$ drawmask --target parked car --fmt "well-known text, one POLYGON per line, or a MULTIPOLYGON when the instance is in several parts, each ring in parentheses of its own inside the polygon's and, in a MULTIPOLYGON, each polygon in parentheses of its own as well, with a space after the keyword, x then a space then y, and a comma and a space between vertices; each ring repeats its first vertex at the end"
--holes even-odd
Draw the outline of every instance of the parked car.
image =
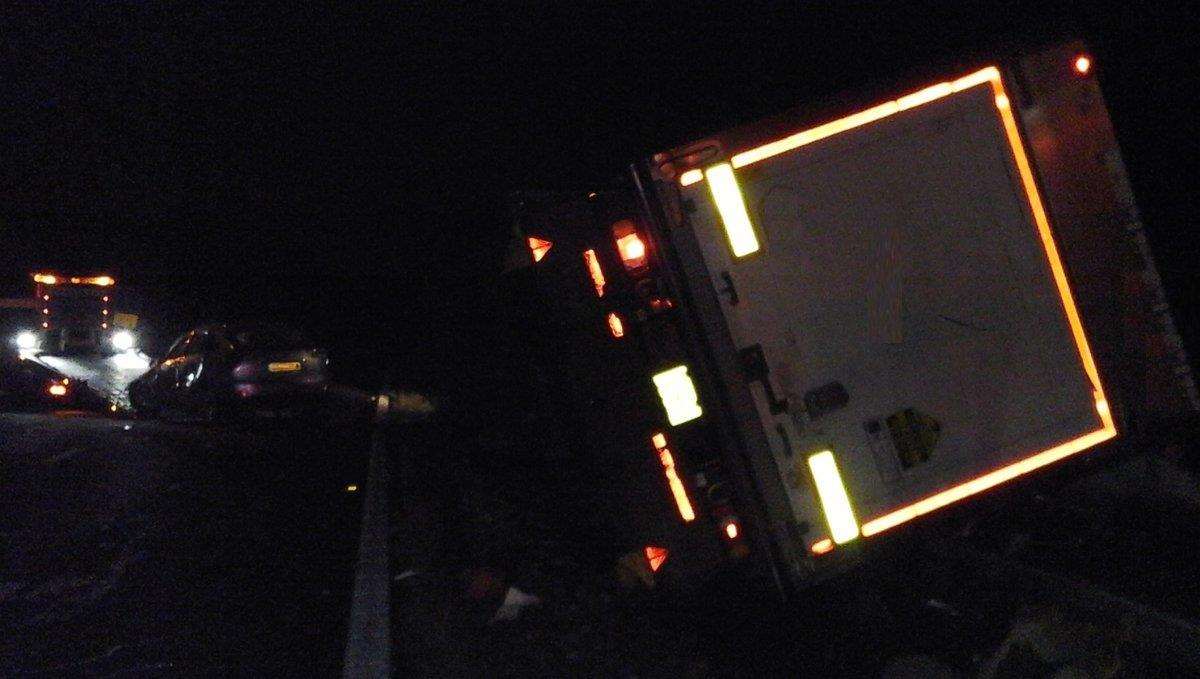
POLYGON ((6 352, 0 352, 0 407, 35 408, 47 408, 78 407, 85 404, 91 406, 90 400, 80 395, 83 385, 37 362, 6 352))
POLYGON ((147 372, 129 385, 130 402, 137 411, 151 415, 180 412, 215 419, 257 408, 286 409, 306 409, 318 404, 328 385, 327 354, 303 333, 283 326, 265 325, 212 324, 198 327, 181 335, 161 358, 155 360, 147 372))

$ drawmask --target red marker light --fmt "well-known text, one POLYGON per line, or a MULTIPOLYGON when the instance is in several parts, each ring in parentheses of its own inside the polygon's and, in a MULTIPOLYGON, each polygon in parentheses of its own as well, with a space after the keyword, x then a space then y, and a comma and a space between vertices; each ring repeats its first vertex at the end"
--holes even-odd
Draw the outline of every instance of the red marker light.
POLYGON ((528 246, 532 254, 535 263, 541 261, 552 247, 553 243, 544 239, 533 237, 528 237, 527 242, 528 246))
POLYGON ((1077 73, 1081 75, 1085 75, 1090 71, 1091 65, 1091 59, 1085 55, 1079 55, 1074 62, 1074 67, 1077 73))
POLYGON ((687 524, 696 518, 695 512, 682 481, 679 476, 673 456, 667 446, 666 437, 661 433, 654 433, 652 437, 652 442, 655 448, 667 479, 669 488, 674 498, 681 519, 687 524))
POLYGON ((605 290, 606 280, 595 250, 593 249, 584 250, 584 256, 596 293, 598 297, 603 297, 605 290))
POLYGON ((657 572, 665 562, 669 556, 669 552, 666 548, 654 546, 645 546, 644 553, 650 568, 652 572, 657 572))
POLYGON ((615 313, 610 312, 607 317, 607 320, 610 332, 614 338, 622 338, 624 335, 624 330, 621 318, 615 313))
POLYGON ((636 225, 629 219, 617 221, 612 227, 613 236, 623 263, 627 270, 636 271, 643 268, 648 264, 647 247, 637 230, 636 225))
POLYGON ((633 269, 640 268, 645 265, 646 257, 645 258, 646 250, 645 245, 638 234, 632 233, 617 239, 618 248, 623 261, 628 268, 633 269))

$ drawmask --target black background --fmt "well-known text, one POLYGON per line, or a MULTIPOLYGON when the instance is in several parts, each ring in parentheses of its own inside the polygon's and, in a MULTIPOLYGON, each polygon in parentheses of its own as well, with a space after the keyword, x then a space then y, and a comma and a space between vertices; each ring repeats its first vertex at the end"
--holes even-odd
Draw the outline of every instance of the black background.
POLYGON ((652 9, 615 5, 468 8, 439 2, 429 7, 296 6, 253 10, 234 3, 180 7, 138 3, 104 3, 5 10, 0 111, 0 267, 9 289, 23 290, 33 267, 102 268, 157 300, 163 327, 236 314, 268 314, 309 328, 330 346, 347 379, 370 385, 383 369, 403 383, 429 384, 456 370, 484 364, 505 318, 492 293, 510 231, 502 197, 515 188, 594 187, 637 157, 824 96, 927 68, 938 74, 998 41, 1025 40, 1064 31, 1088 39, 1163 277, 1194 356, 1200 328, 1196 303, 1200 285, 1191 273, 1199 242, 1193 231, 1197 147, 1193 100, 1195 20, 1183 5, 1073 7, 1079 3, 904 3, 853 3, 834 10, 800 2, 776 6, 724 3, 717 9, 659 4, 652 9))

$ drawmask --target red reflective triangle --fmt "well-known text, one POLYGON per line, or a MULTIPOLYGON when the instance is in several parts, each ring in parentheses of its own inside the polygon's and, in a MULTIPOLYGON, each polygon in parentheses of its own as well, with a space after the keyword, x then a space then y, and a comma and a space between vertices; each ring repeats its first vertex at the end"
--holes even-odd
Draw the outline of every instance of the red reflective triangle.
POLYGON ((535 237, 528 237, 527 242, 535 262, 540 262, 546 255, 553 245, 552 242, 535 237))
POLYGON ((644 549, 645 556, 652 572, 657 572, 668 558, 669 553, 666 548, 654 546, 646 546, 644 549))

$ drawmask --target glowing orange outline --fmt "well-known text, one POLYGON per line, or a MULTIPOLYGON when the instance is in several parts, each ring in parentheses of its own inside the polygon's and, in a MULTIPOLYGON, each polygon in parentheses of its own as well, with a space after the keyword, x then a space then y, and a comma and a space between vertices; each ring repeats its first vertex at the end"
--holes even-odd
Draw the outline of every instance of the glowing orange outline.
POLYGON ((1093 386, 1093 398, 1101 427, 1095 430, 889 512, 862 524, 863 536, 874 535, 912 519, 1082 451, 1116 436, 1117 432, 1099 376, 1050 227, 1007 95, 998 71, 993 68, 994 75, 986 80, 991 83, 998 111, 1055 281, 1080 357, 1083 368, 1093 386))
MULTIPOLYGON (((931 102, 982 84, 990 83, 995 97, 995 102, 1028 202, 1029 207, 1040 236, 1084 370, 1093 386, 1093 400, 1102 427, 884 514, 861 524, 862 535, 871 536, 1047 465, 1075 454, 1116 436, 1117 432, 1099 376, 1066 276, 1004 86, 999 69, 993 65, 957 79, 940 83, 862 111, 733 155, 730 162, 736 169, 931 102)), ((694 184, 696 175, 690 170, 680 177, 694 184)), ((814 548, 825 549, 825 539, 813 544, 814 548)))

